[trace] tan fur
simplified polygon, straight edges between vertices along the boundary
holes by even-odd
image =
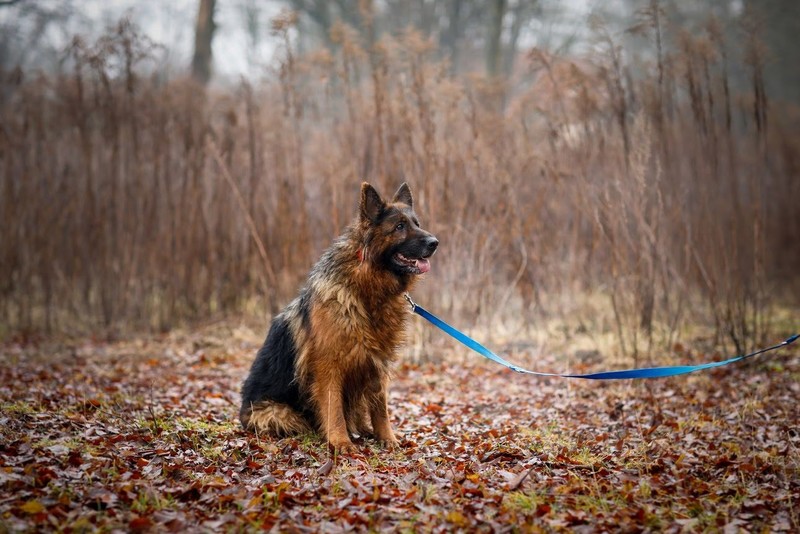
[[[389,423],[387,396],[391,364],[396,360],[396,351],[403,341],[404,324],[409,312],[408,306],[401,294],[385,298],[375,298],[374,289],[384,283],[378,271],[360,267],[353,270],[350,287],[333,284],[318,289],[311,307],[311,334],[309,340],[309,349],[305,354],[300,380],[308,387],[320,418],[322,430],[334,446],[350,448],[348,430],[352,433],[362,433],[366,426],[364,413],[369,414],[373,435],[380,440],[394,446],[397,442]],[[313,383],[309,383],[309,376],[313,376]]]
[[[269,434],[279,436],[284,436],[307,432],[312,430],[303,417],[288,406],[283,404],[267,401],[253,404],[250,414],[242,423],[244,427],[252,429]]]

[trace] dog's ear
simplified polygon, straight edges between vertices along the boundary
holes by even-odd
[[[385,206],[385,203],[376,190],[368,182],[363,182],[361,188],[360,215],[362,220],[366,220],[373,224],[377,222]]]
[[[407,183],[404,182],[399,188],[395,194],[392,201],[394,203],[400,202],[405,204],[413,208],[413,199],[411,191]]]

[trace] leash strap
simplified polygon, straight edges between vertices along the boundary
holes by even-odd
[[[475,340],[445,322],[411,300],[410,295],[405,297],[412,307],[412,311],[425,319],[470,349],[493,361],[502,365],[516,372],[539,376],[586,379],[593,380],[612,380],[666,377],[680,375],[711,368],[720,367],[789,345],[800,338],[800,334],[796,334],[788,338],[779,344],[744,355],[735,357],[722,361],[696,365],[659,367],[632,369],[584,374],[569,374],[549,373],[532,371],[515,365],[505,360]]]

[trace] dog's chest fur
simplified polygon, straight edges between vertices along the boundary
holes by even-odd
[[[317,287],[311,303],[311,331],[316,346],[324,351],[318,356],[352,360],[352,364],[365,363],[371,360],[380,365],[387,364],[394,360],[396,351],[403,341],[405,321],[408,315],[408,307],[402,295],[389,297],[376,301],[365,299],[360,293],[357,286],[346,286],[335,284],[330,284],[323,287]]]

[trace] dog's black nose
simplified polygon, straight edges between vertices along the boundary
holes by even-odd
[[[426,244],[427,249],[431,252],[435,251],[438,246],[439,242],[435,237],[429,237]]]

